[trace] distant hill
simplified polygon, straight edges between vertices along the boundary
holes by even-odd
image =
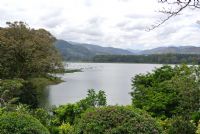
[[[137,55],[141,53],[142,51],[143,50],[138,50],[130,49],[126,49],[129,51],[133,54]]]
[[[167,53],[176,54],[200,54],[200,47],[190,46],[182,46],[178,47],[160,47],[148,50],[145,50],[138,53],[140,54],[169,54]]]
[[[78,46],[87,48],[88,50],[93,52],[94,53],[96,54],[94,55],[107,55],[105,54],[112,55],[132,55],[133,53],[127,50],[117,48],[109,47],[103,47],[96,45],[91,44],[81,43],[70,42],[71,44],[76,45]]]
[[[55,46],[61,54],[63,56],[64,60],[71,61],[85,61],[90,60],[96,55],[130,55],[133,53],[127,50],[115,48],[109,47],[103,47],[95,45],[89,44],[80,43],[64,41],[65,40],[58,40],[55,42]]]
[[[55,42],[55,46],[61,54],[64,60],[71,61],[77,61],[88,60],[92,57],[96,55],[95,54],[86,48],[82,46],[73,45],[66,41],[62,40],[58,40]]]
[[[56,48],[60,51],[61,55],[63,56],[64,60],[71,61],[85,61],[92,60],[92,58],[98,55],[142,55],[161,54],[200,54],[200,47],[190,46],[171,47],[160,47],[152,49],[146,50],[136,50],[128,49],[128,50],[110,47],[102,47],[97,45],[82,43],[73,42],[61,40],[57,40],[55,43]]]

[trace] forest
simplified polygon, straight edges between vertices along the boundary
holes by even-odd
[[[92,61],[95,62],[100,62],[107,63],[105,62],[118,63],[147,63],[164,64],[183,64],[181,63],[190,64],[200,64],[200,55],[196,54],[152,54],[150,55],[98,55],[94,57]]]
[[[0,28],[0,118],[0,133],[3,134],[89,134],[177,134],[200,134],[200,69],[198,65],[189,66],[185,64],[173,66],[164,65],[160,68],[155,69],[153,72],[145,74],[139,74],[132,78],[132,90],[131,94],[132,100],[132,104],[125,106],[116,105],[112,106],[107,105],[106,94],[103,90],[97,92],[93,89],[88,89],[87,97],[75,103],[70,103],[56,107],[47,108],[40,106],[40,98],[45,87],[51,84],[55,84],[62,81],[53,74],[60,73],[65,71],[60,55],[53,44],[56,39],[52,34],[44,29],[35,29],[31,28],[26,24],[22,22],[8,22],[6,28]],[[160,56],[154,55],[150,58],[151,64],[159,60],[158,64],[164,62],[171,63],[179,63],[178,61],[185,63],[195,63],[200,57],[193,55],[188,56],[186,55],[168,55]],[[102,62],[119,62],[123,60],[114,56],[109,56],[101,57],[96,57],[95,62],[100,62],[102,57]],[[140,56],[130,57],[122,56],[124,61],[131,62],[138,60],[137,62],[147,60],[144,55],[140,60]]]

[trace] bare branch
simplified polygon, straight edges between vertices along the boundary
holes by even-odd
[[[180,15],[178,14],[184,10],[184,9],[188,7],[198,9],[200,9],[200,0],[158,0],[158,2],[164,4],[173,5],[177,8],[175,10],[163,8],[164,9],[158,12],[168,15],[167,16],[167,17],[163,19],[158,23],[151,26],[147,31],[150,31],[160,26],[170,19],[171,18],[175,16]]]

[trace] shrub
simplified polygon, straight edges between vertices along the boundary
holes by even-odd
[[[189,121],[185,120],[181,118],[177,118],[176,120],[175,118],[168,130],[168,134],[195,134],[196,128],[194,124]]]
[[[9,112],[11,113],[6,113],[0,116],[0,133],[3,134],[49,134],[48,130],[41,124],[38,120],[31,116],[26,114],[16,113],[12,112],[14,113]]]
[[[156,134],[160,133],[160,131],[159,127],[153,119],[149,116],[137,111],[137,109],[129,108],[131,107],[115,106],[109,106],[107,107],[103,107],[91,109],[87,110],[86,112],[82,114],[81,119],[77,120],[77,122],[75,125],[74,130],[75,128],[75,133],[80,134],[101,134],[99,133],[108,134],[123,134],[121,133],[128,134],[142,133],[145,134]]]
[[[193,113],[192,118],[192,119],[197,126],[200,120],[200,111]]]
[[[87,97],[74,104],[70,104],[62,105],[55,109],[54,110],[53,112],[55,117],[57,117],[53,120],[53,124],[56,125],[60,125],[64,122],[65,123],[70,123],[72,126],[74,123],[75,119],[81,117],[79,116],[87,110],[87,109],[97,107],[106,106],[106,96],[104,91],[100,90],[99,92],[95,92],[95,90],[94,89],[90,89],[89,88]]]
[[[73,128],[69,123],[65,124],[64,123],[60,126],[59,127],[59,134],[73,134]]]

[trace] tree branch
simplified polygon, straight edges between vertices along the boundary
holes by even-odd
[[[174,10],[174,11],[171,9],[166,10],[164,7],[163,10],[159,11],[159,12],[167,15],[167,17],[163,19],[161,19],[161,21],[156,24],[152,25],[151,27],[146,30],[149,31],[150,31],[160,26],[170,19],[171,18],[178,15],[181,12],[186,8],[187,8],[187,7],[200,9],[200,1],[198,0],[158,0],[159,3],[164,4],[173,5],[179,7]]]

